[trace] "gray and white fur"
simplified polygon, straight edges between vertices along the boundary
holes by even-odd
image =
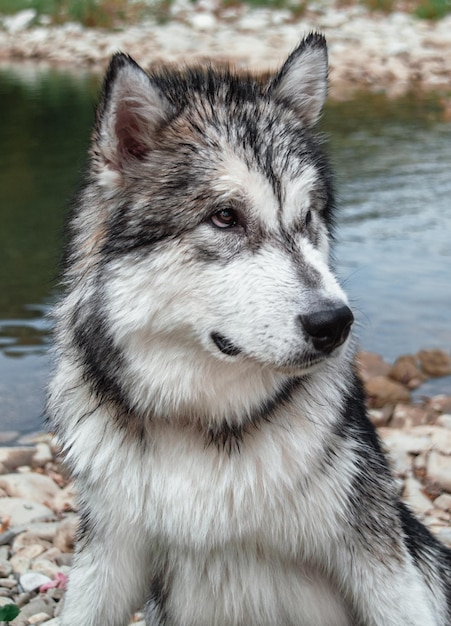
[[[84,183],[73,207],[64,275],[65,295],[56,309],[55,369],[49,392],[49,418],[78,488],[81,519],[77,549],[62,616],[62,626],[126,626],[132,613],[145,604],[147,626],[451,626],[451,556],[402,504],[376,433],[366,415],[362,388],[353,368],[352,311],[331,267],[329,249],[333,233],[334,199],[330,169],[315,127],[327,92],[327,48],[321,34],[306,37],[276,73],[258,77],[226,66],[156,67],[147,74],[126,54],[115,55],[106,76]]]

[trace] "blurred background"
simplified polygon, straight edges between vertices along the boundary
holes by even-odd
[[[58,295],[58,267],[63,244],[63,227],[72,195],[80,181],[103,70],[112,51],[121,48],[146,66],[157,59],[184,60],[213,56],[259,67],[275,66],[305,33],[314,28],[326,33],[329,43],[331,70],[331,95],[321,122],[336,174],[336,185],[340,210],[334,254],[338,274],[356,311],[359,346],[392,362],[402,354],[414,354],[423,348],[440,348],[450,354],[451,338],[451,8],[449,0],[420,0],[401,2],[393,0],[295,2],[291,0],[212,1],[167,0],[151,2],[116,0],[0,0],[0,431],[31,432],[43,429],[45,388],[50,366],[51,328],[47,313]],[[451,393],[450,376],[430,380],[421,387],[421,394]]]

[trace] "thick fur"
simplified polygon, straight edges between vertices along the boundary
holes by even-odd
[[[56,309],[55,373],[50,386],[49,413],[67,463],[77,481],[82,522],[62,620],[62,626],[125,626],[132,612],[145,603],[147,626],[451,626],[451,556],[402,504],[375,431],[366,417],[362,388],[354,372],[352,340],[348,337],[352,316],[328,261],[334,206],[330,169],[314,130],[327,90],[327,52],[323,36],[309,35],[274,75],[259,78],[224,67],[159,68],[146,75],[127,55],[115,55],[107,74],[93,138],[85,185],[74,206],[65,274],[66,295]]]

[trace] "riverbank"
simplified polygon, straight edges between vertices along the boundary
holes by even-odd
[[[31,61],[70,68],[91,68],[102,72],[114,51],[121,50],[130,54],[146,68],[155,61],[197,62],[207,57],[222,60],[231,60],[239,65],[249,65],[257,70],[277,67],[305,33],[318,30],[325,33],[329,43],[331,98],[345,99],[361,88],[386,93],[393,98],[411,91],[438,93],[451,117],[451,14],[438,21],[421,20],[406,13],[396,12],[388,15],[372,13],[362,6],[336,6],[330,3],[309,3],[302,16],[296,16],[291,10],[251,9],[247,4],[225,7],[214,0],[200,0],[196,3],[178,0],[171,5],[169,20],[163,23],[150,19],[137,25],[118,28],[114,31],[86,28],[72,22],[57,26],[45,24],[33,25],[33,13],[0,18],[0,63]]]
[[[60,465],[57,456],[58,452],[50,435],[37,435],[20,440],[21,445],[0,448],[0,607],[9,603],[16,603],[22,611],[10,625],[45,624],[49,626],[58,626],[71,561],[78,518],[73,484]],[[386,363],[378,355],[363,352],[358,354],[357,365],[367,390],[370,415],[389,454],[403,500],[442,542],[451,547],[451,357],[447,352],[436,350],[422,350],[417,355],[403,356],[393,364]],[[443,386],[449,393],[413,401],[411,394],[430,378],[444,375]],[[137,613],[131,625],[144,626],[141,613]]]

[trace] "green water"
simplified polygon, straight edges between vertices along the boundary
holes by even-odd
[[[430,346],[451,347],[451,166],[451,126],[439,122],[435,102],[410,99],[392,103],[379,96],[364,96],[350,103],[329,104],[323,122],[323,129],[331,137],[330,146],[337,175],[337,185],[342,208],[336,251],[338,270],[357,312],[359,337],[363,348],[377,351],[388,358]],[[30,431],[42,429],[44,389],[49,369],[49,324],[45,315],[55,295],[58,261],[62,248],[64,218],[82,169],[99,86],[99,77],[88,74],[71,74],[20,67],[0,71],[0,430]],[[449,379],[443,379],[434,390],[451,393]]]

